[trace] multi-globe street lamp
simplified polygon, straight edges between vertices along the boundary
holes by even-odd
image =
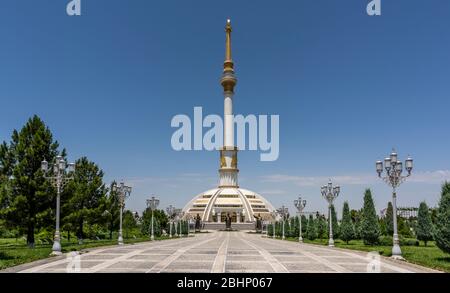
[[[396,190],[406,179],[406,178],[410,176],[413,168],[413,159],[409,157],[405,160],[405,169],[407,172],[406,176],[402,176],[403,166],[402,162],[398,160],[397,155],[394,149],[388,158],[387,156],[384,160],[384,167],[382,161],[376,161],[376,169],[378,176],[384,180],[388,185],[392,187],[393,222],[393,238],[392,257],[398,259],[402,259],[402,254],[401,249],[399,244],[399,240],[397,228],[397,217],[396,194]],[[386,176],[382,177],[383,167],[386,172]]]
[[[166,211],[169,217],[169,223],[170,227],[169,228],[169,238],[172,238],[172,233],[173,219],[176,208],[174,206],[170,205],[166,209]]]
[[[126,186],[122,181],[119,185],[115,184],[114,186],[113,184],[112,191],[117,194],[119,199],[120,217],[120,225],[119,230],[118,243],[119,245],[123,245],[122,227],[123,220],[123,211],[124,207],[125,199],[130,196],[132,188],[130,186]]]
[[[153,242],[154,238],[154,211],[158,206],[160,201],[158,199],[153,196],[152,197],[151,199],[147,199],[147,207],[150,208],[151,212],[151,239]]]
[[[307,202],[306,200],[301,200],[303,199],[299,196],[300,197],[296,200],[294,200],[294,204],[298,211],[299,217],[299,242],[301,243],[303,242],[302,233],[302,212],[305,207]]]
[[[340,187],[338,186],[334,186],[333,188],[332,184],[331,179],[330,179],[327,185],[321,187],[321,192],[322,196],[326,199],[329,205],[328,207],[329,211],[329,215],[328,220],[329,218],[329,241],[328,246],[333,247],[334,245],[333,235],[332,226],[332,220],[331,209],[334,199],[339,196],[340,191]]]
[[[282,207],[278,209],[277,210],[278,214],[282,217],[282,240],[285,240],[285,221],[288,214],[288,208],[283,205],[282,206]]]
[[[60,230],[60,194],[64,187],[69,181],[73,179],[73,173],[75,170],[75,164],[73,163],[66,164],[66,162],[62,156],[56,156],[55,161],[49,171],[49,163],[44,159],[41,163],[41,170],[43,171],[45,178],[51,182],[53,186],[57,189],[56,212],[56,226],[53,245],[52,248],[52,255],[62,255],[61,246],[60,239],[61,241]]]

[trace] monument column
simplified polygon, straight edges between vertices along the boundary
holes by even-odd
[[[230,20],[228,19],[225,29],[226,35],[226,49],[223,74],[221,80],[221,84],[223,88],[224,102],[224,145],[220,152],[219,187],[238,187],[238,179],[237,175],[239,170],[237,168],[237,148],[234,143],[234,125],[233,106],[234,88],[237,82],[237,80],[234,74],[234,65],[231,54],[231,35],[232,29]]]

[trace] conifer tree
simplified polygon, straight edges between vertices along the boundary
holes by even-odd
[[[5,142],[0,146],[0,177],[3,177],[3,191],[0,197],[1,216],[9,226],[16,227],[19,231],[26,233],[27,243],[29,247],[34,247],[35,240],[34,235],[37,228],[48,226],[53,222],[56,192],[44,177],[41,168],[41,163],[44,159],[52,163],[58,152],[58,142],[54,141],[50,130],[39,117],[35,115],[27,121],[20,131],[14,130],[9,144]],[[65,151],[60,154],[64,157]],[[4,189],[6,183],[8,188]],[[8,182],[4,183],[7,177]]]
[[[320,239],[326,238],[328,237],[327,234],[328,229],[327,228],[327,222],[324,216],[322,215],[317,215],[316,220],[317,237]]]
[[[350,240],[354,239],[355,236],[354,227],[351,217],[348,202],[346,202],[348,201],[344,202],[342,218],[342,221],[340,229],[340,238],[348,244]]]
[[[309,218],[307,226],[306,235],[307,238],[312,241],[313,239],[314,241],[317,237],[316,221],[314,219],[312,215],[310,215]]]
[[[441,200],[440,198],[436,219],[436,229],[434,237],[437,245],[441,250],[447,253],[450,253],[450,182],[445,182],[442,187]]]
[[[302,234],[306,234],[307,224],[308,226],[308,221],[305,215],[302,215],[301,219],[302,223]]]
[[[331,212],[332,226],[333,238],[335,239],[339,238],[340,234],[340,230],[339,224],[337,218],[337,213],[336,213],[334,205],[331,205]],[[327,235],[329,235],[329,221],[328,219],[327,228]]]
[[[420,241],[424,241],[425,245],[426,246],[427,246],[427,242],[432,240],[433,238],[433,234],[434,228],[431,219],[431,215],[429,211],[429,209],[426,203],[425,202],[421,202],[419,207],[418,216],[418,221],[417,225],[416,230],[417,239]]]
[[[386,210],[385,219],[386,229],[386,233],[388,236],[392,236],[394,232],[393,227],[393,207],[391,202],[388,202],[388,205]]]
[[[361,237],[366,245],[373,245],[378,243],[379,238],[380,234],[380,230],[378,220],[376,213],[375,208],[370,189],[366,189],[364,196],[364,204],[362,221],[361,226]]]

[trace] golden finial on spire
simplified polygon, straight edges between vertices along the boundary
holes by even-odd
[[[229,19],[227,19],[227,23],[225,28],[226,36],[226,47],[225,62],[230,61],[232,66],[232,64],[231,49],[231,31],[232,33],[231,20]]]
[[[231,31],[232,33],[231,20],[227,18],[226,28],[225,26],[226,38],[226,48],[224,66],[224,71],[223,69],[224,75],[221,82],[221,83],[224,88],[225,91],[229,91],[233,92],[235,84],[236,84],[236,79],[234,75],[234,64],[232,59],[231,46]]]

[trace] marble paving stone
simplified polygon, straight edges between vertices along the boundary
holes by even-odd
[[[82,270],[104,273],[186,272],[200,273],[205,272],[221,272],[238,273],[249,272],[260,273],[281,272],[324,273],[347,272],[367,272],[367,265],[369,261],[366,257],[367,253],[340,249],[268,238],[260,235],[241,232],[213,232],[197,234],[193,237],[185,238],[175,238],[171,240],[147,242],[131,245],[93,249],[81,254],[81,266]],[[24,269],[16,271],[23,272],[54,273],[65,273],[69,259],[57,259],[44,263],[38,263],[29,265]],[[393,273],[402,272],[431,272],[428,269],[402,262],[398,262],[381,257],[381,272]]]

